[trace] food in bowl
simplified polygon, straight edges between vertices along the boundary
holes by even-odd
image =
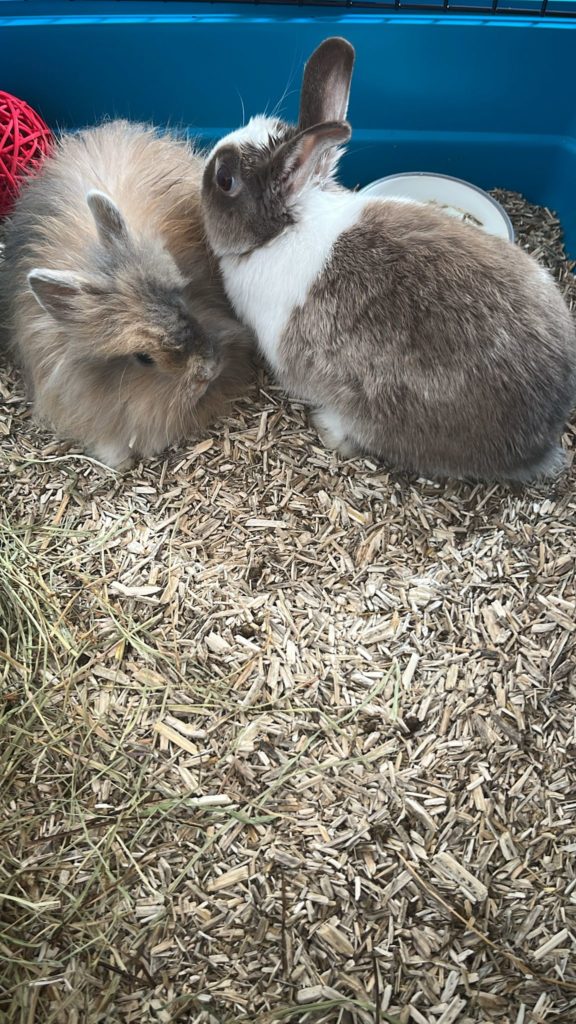
[[[458,218],[492,234],[514,241],[514,232],[510,219],[500,204],[487,193],[476,186],[456,178],[444,175],[421,172],[414,172],[403,174],[396,174],[374,181],[360,191],[365,194],[381,197],[404,199],[435,206],[447,215]]]

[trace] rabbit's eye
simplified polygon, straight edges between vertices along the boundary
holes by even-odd
[[[138,362],[144,365],[153,365],[154,361],[152,357],[145,353],[136,353],[135,357]]]
[[[221,190],[227,193],[231,192],[235,185],[235,181],[234,177],[227,166],[224,164],[220,164],[216,173],[216,183]]]

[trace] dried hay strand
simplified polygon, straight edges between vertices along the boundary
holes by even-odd
[[[522,490],[417,481],[364,460],[343,462],[321,448],[304,415],[262,374],[257,401],[244,401],[208,436],[120,477],[38,430],[30,421],[18,373],[7,363],[0,370],[0,633],[0,762],[0,1017],[11,1024],[141,1024],[183,1021],[199,1024],[441,1024],[566,1022],[576,1019],[575,925],[576,873],[575,469],[551,487]],[[510,193],[498,193],[514,220],[520,241],[554,271],[573,306],[576,290],[555,217]],[[574,425],[565,442],[574,449]]]

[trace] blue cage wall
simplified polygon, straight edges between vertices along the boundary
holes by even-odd
[[[500,186],[521,191],[531,200],[555,208],[562,220],[570,253],[576,255],[576,4],[569,0],[490,0],[461,0],[468,13],[458,13],[443,0],[405,5],[328,3],[324,5],[168,2],[156,0],[0,0],[0,87],[26,99],[53,125],[71,128],[93,123],[104,116],[124,116],[186,127],[207,143],[241,123],[243,106],[247,116],[280,105],[283,115],[295,118],[303,61],[324,36],[343,34],[356,46],[357,56],[349,115],[355,133],[341,168],[344,182],[353,187],[393,172],[423,170],[454,174],[486,188]]]

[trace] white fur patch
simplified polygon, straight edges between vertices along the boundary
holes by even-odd
[[[333,449],[338,449],[347,436],[349,430],[338,411],[323,407],[316,409],[312,415],[312,419],[316,428],[321,436],[326,447]]]
[[[93,450],[93,457],[102,464],[113,469],[130,468],[134,461],[133,452],[119,441],[118,443],[103,444],[96,446]]]
[[[233,145],[240,146],[246,144],[251,144],[257,146],[263,146],[267,144],[270,136],[277,132],[279,121],[274,118],[269,118],[262,115],[259,115],[251,118],[247,124],[224,137],[218,143],[214,148],[213,152],[217,152],[222,146]]]
[[[351,458],[359,453],[359,447],[352,437],[352,425],[347,424],[339,412],[333,409],[323,407],[314,410],[311,417],[322,441],[326,448],[337,451],[343,458]]]
[[[277,351],[283,333],[293,311],[304,304],[311,287],[330,259],[333,247],[340,235],[357,223],[369,198],[354,193],[322,191],[312,188],[303,194],[297,215],[298,223],[288,228],[280,235],[248,256],[223,256],[220,261],[226,290],[238,316],[254,330],[263,353],[274,368],[278,369]]]
[[[373,203],[377,203],[378,205],[387,204],[398,204],[424,207],[428,205],[427,203],[408,197],[397,195],[399,196],[380,196],[368,194],[367,198]]]

